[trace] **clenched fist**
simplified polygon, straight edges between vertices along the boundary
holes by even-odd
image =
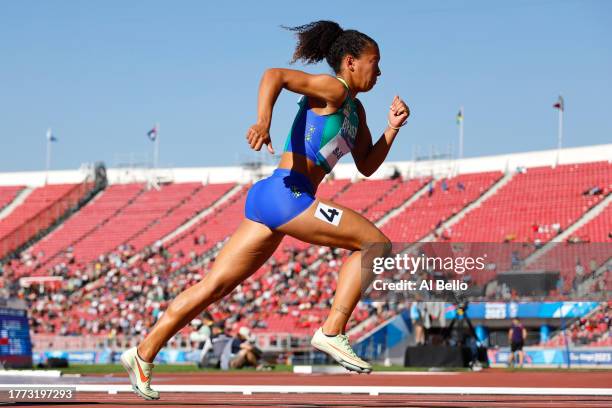
[[[393,100],[390,109],[388,116],[388,121],[390,125],[395,128],[401,127],[410,115],[410,111],[408,107],[404,101],[400,97],[396,95]]]
[[[269,133],[269,128],[261,124],[258,123],[251,126],[247,132],[246,137],[247,141],[252,149],[259,151],[264,144],[266,144],[268,151],[272,154],[276,153],[274,151]]]

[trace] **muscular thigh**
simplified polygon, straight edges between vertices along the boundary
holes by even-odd
[[[220,252],[211,271],[206,277],[206,279],[217,279],[221,280],[227,284],[235,286],[255,272],[272,254],[278,246],[284,236],[282,232],[274,231],[262,224],[246,219],[244,219],[237,230]]]
[[[328,200],[322,200],[316,199],[309,208],[293,219],[277,228],[275,230],[312,244],[343,248],[351,250],[360,250],[363,244],[378,242],[388,242],[386,236],[370,221],[358,213],[346,207]]]

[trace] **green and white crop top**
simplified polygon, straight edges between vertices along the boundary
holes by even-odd
[[[325,169],[326,173],[330,172],[341,157],[350,152],[355,144],[359,122],[356,102],[348,93],[342,105],[336,112],[326,115],[319,115],[313,112],[308,103],[307,96],[302,96],[298,103],[300,107],[286,141],[284,149],[285,152],[294,152],[305,156],[316,164]],[[348,90],[348,86],[342,78],[338,78],[343,84]]]

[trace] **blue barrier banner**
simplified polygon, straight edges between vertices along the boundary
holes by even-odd
[[[100,351],[57,351],[37,352],[33,353],[33,364],[45,363],[50,358],[64,358],[68,360],[69,364],[107,364],[118,363],[121,351],[117,351],[113,352],[109,349]],[[160,364],[170,364],[198,362],[200,350],[191,351],[164,349],[163,348],[155,359],[155,363]]]
[[[516,317],[520,319],[531,318],[578,318],[583,316],[596,308],[600,304],[597,302],[580,302],[569,301],[565,302],[475,302],[469,303],[467,310],[467,315],[472,319],[508,319]],[[446,304],[445,309],[445,314],[447,319],[451,319],[455,317],[456,306],[452,304]]]
[[[600,366],[612,366],[612,348],[581,348],[579,349],[569,349],[569,361],[571,366],[577,366],[586,365],[591,366],[595,365]],[[563,348],[530,348],[528,347],[524,349],[525,353],[525,364],[542,365],[557,365],[563,367],[567,365],[568,361],[568,351]],[[488,349],[488,355],[491,364],[507,364],[510,352],[509,348],[502,348],[498,349]]]
[[[23,357],[29,359],[32,354],[32,348],[29,327],[29,323],[26,310],[20,309],[15,309],[2,307],[0,310],[0,361],[9,360],[14,357]]]

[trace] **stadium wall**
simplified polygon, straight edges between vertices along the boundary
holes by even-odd
[[[431,160],[386,162],[371,178],[378,179],[390,177],[397,169],[405,179],[423,176],[431,176],[438,177],[490,171],[513,171],[520,167],[554,166],[558,164],[580,163],[598,161],[612,162],[612,144],[591,146],[529,152],[516,153],[451,160]],[[255,169],[238,166],[229,166],[225,167],[203,167],[154,169],[138,168],[112,168],[107,170],[108,184],[119,184],[150,181],[154,178],[159,181],[217,183],[237,182],[243,184],[249,183],[271,174],[275,166],[265,166]],[[77,170],[63,170],[49,171],[0,173],[0,185],[26,185],[34,187],[44,185],[47,178],[49,184],[80,183],[92,171],[91,167],[86,165]],[[353,163],[341,163],[334,168],[333,174],[336,179],[357,179],[361,177]]]

